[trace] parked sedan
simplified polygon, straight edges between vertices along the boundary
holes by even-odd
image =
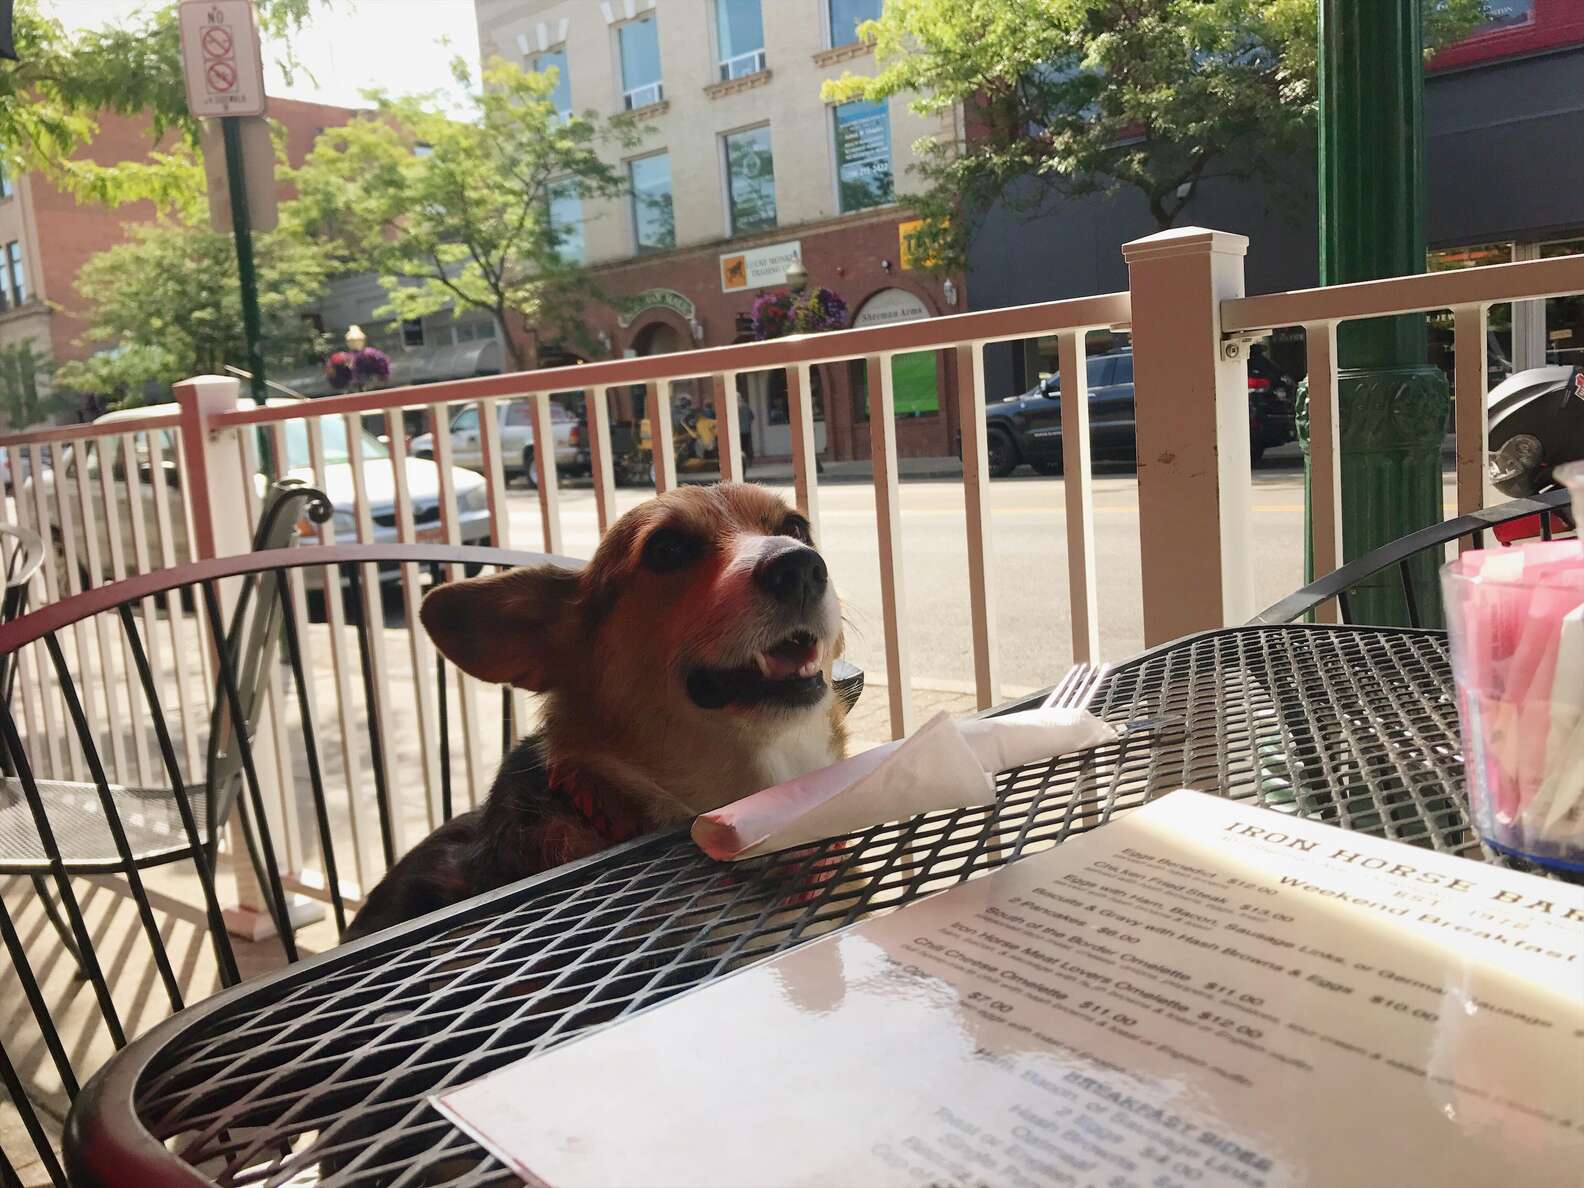
[[[533,404],[530,400],[498,401],[495,408],[498,419],[501,452],[507,479],[521,474],[531,487],[536,485],[534,455]],[[577,475],[590,473],[590,459],[583,427],[574,415],[561,405],[551,402],[550,411],[558,475]],[[455,414],[449,426],[453,464],[482,472],[484,465],[482,436],[477,405],[467,405]],[[426,433],[411,438],[408,451],[418,458],[432,458],[434,453],[433,434]]]
[[[57,565],[64,562],[64,544],[54,483],[66,482],[77,559],[86,572],[87,565],[78,498],[78,465],[86,465],[85,480],[94,514],[102,581],[113,577],[101,476],[108,465],[124,557],[132,570],[133,534],[120,437],[72,442],[61,450],[58,465],[40,473]],[[353,479],[344,418],[325,417],[319,422],[325,463],[321,486],[334,507],[333,529],[339,543],[356,540],[357,525]],[[394,543],[398,537],[395,510],[395,474],[388,448],[370,433],[359,434],[365,485],[376,543]],[[415,519],[415,539],[421,542],[444,540],[440,511],[440,471],[433,462],[415,458],[402,459]],[[487,544],[491,537],[486,483],[477,474],[454,467],[452,476],[457,498],[459,535],[464,544]],[[181,472],[177,464],[178,447],[173,431],[161,429],[162,481],[172,495],[168,502],[173,553],[179,564],[190,555],[185,518],[181,511]],[[146,435],[136,438],[145,540],[156,555],[159,547],[158,508],[152,492],[153,466]],[[314,483],[306,419],[285,421],[287,474]],[[152,414],[176,412],[178,406],[172,404],[108,413],[94,422],[109,434],[134,432],[138,421]],[[273,406],[297,405],[302,402],[280,399],[268,401]],[[316,570],[305,571],[311,586],[319,580]],[[256,490],[264,490],[264,476],[254,475]],[[382,577],[394,578],[399,571],[382,567]],[[30,493],[35,478],[28,476],[22,487]],[[251,400],[243,399],[238,407],[254,407]],[[163,560],[156,556],[151,567],[157,567]]]
[[[1034,388],[986,408],[988,465],[993,477],[1006,477],[1026,462],[1041,474],[1060,474],[1063,466],[1059,375],[1043,378]],[[1089,357],[1088,371],[1091,456],[1098,460],[1132,461],[1136,456],[1133,356],[1130,349]],[[1264,380],[1249,382],[1251,459],[1257,464],[1267,449],[1295,439],[1295,422],[1290,394]]]

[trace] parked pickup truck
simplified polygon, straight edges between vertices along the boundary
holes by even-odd
[[[531,487],[537,484],[534,457],[533,404],[530,400],[498,401],[494,408],[498,418],[502,458],[507,479],[521,475]],[[563,475],[589,474],[591,467],[585,429],[576,416],[561,405],[551,401],[550,409],[557,473]],[[467,405],[454,415],[450,425],[452,460],[455,465],[482,472],[484,467],[483,446],[477,405]],[[408,451],[415,457],[432,459],[434,455],[433,435],[426,433],[411,438]]]

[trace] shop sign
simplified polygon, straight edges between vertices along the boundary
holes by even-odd
[[[722,291],[727,292],[741,292],[784,284],[786,270],[801,259],[801,241],[788,241],[738,252],[724,253],[719,256]]]
[[[667,309],[680,315],[685,321],[692,323],[696,318],[696,305],[684,295],[673,290],[658,288],[645,291],[634,296],[625,306],[624,311],[618,318],[618,327],[627,329],[642,313],[652,309]]]

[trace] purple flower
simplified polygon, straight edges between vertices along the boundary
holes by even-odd
[[[806,334],[845,329],[848,323],[847,306],[841,297],[828,289],[820,288],[795,297],[785,289],[763,292],[753,303],[751,314],[755,337],[760,340],[779,337],[789,333]]]
[[[386,379],[390,376],[391,370],[389,359],[384,353],[373,347],[366,347],[358,352],[354,364],[354,371],[358,382],[363,383]]]
[[[357,352],[338,351],[329,356],[325,365],[325,375],[331,387],[338,391],[345,390],[354,384],[363,385],[387,379],[392,371],[388,357],[376,348],[366,347]]]

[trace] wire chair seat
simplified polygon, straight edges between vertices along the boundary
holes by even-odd
[[[96,784],[40,779],[35,780],[61,859],[81,874],[110,873],[124,867],[103,809]],[[170,787],[136,787],[110,784],[111,791],[135,863],[142,868],[193,855],[175,794]],[[0,778],[0,874],[45,874],[51,865],[20,779],[15,777]],[[182,788],[201,838],[208,835],[207,800],[203,784]]]

